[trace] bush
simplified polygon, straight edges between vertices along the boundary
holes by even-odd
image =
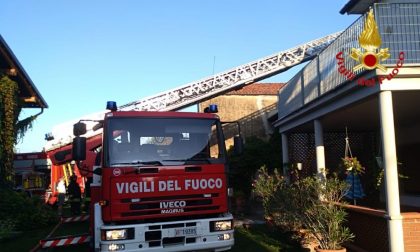
[[[334,177],[323,180],[316,177],[309,177],[297,180],[290,184],[276,171],[271,176],[263,166],[255,183],[255,192],[262,197],[266,214],[273,218],[275,223],[285,229],[291,231],[297,231],[304,228],[308,233],[318,241],[320,248],[325,249],[339,249],[343,243],[350,240],[354,237],[350,232],[348,228],[343,226],[346,219],[347,213],[337,203],[342,201],[348,187],[346,183]]]
[[[279,189],[285,187],[285,180],[279,173],[277,169],[275,169],[272,175],[269,174],[266,166],[262,166],[259,171],[256,179],[253,184],[254,188],[254,192],[261,198],[263,204],[264,210],[266,215],[271,217],[272,213],[271,210],[276,209],[274,200],[274,196],[276,192],[284,191],[284,189]]]
[[[9,219],[4,219],[0,220],[0,240],[4,239],[5,238],[10,237],[10,236],[13,232],[15,228],[15,221],[11,220],[13,219],[7,218]]]
[[[249,198],[252,190],[252,185],[255,175],[260,167],[264,166],[271,171],[276,167],[280,167],[282,165],[280,135],[279,133],[274,133],[268,141],[264,141],[256,137],[252,137],[246,138],[243,155],[238,156],[230,155],[230,163],[232,175],[231,174],[230,180],[235,191],[239,191],[244,194],[246,198]],[[229,154],[233,153],[233,149],[229,149]]]
[[[58,221],[58,217],[54,210],[49,205],[45,205],[39,197],[34,197],[30,198],[23,193],[16,192],[12,190],[4,188],[0,188],[0,220],[5,230],[14,229],[21,231],[47,226]]]

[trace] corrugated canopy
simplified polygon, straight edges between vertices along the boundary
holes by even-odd
[[[4,73],[8,75],[10,79],[17,82],[20,91],[19,95],[23,102],[23,108],[48,108],[48,105],[39,92],[32,81],[11,50],[1,35],[0,36],[0,73]]]

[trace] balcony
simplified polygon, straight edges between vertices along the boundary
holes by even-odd
[[[341,52],[345,58],[344,65],[346,69],[353,69],[358,63],[349,57],[352,48],[360,48],[359,41],[359,37],[364,27],[366,13],[358,19],[351,25],[331,44],[309,63],[284,86],[279,92],[279,100],[278,104],[279,118],[276,124],[279,125],[290,116],[304,108],[307,108],[315,104],[327,102],[341,93],[353,88],[357,88],[357,82],[353,81],[363,76],[374,78],[381,74],[378,69],[367,71],[362,69],[354,72],[355,76],[352,82],[344,75],[339,73],[337,63],[336,55]],[[389,48],[390,57],[380,63],[388,69],[388,73],[392,71],[399,59],[400,52],[404,52],[404,63],[403,68],[407,68],[420,66],[420,3],[381,3],[374,5],[374,12],[376,21],[382,41],[380,48]],[[379,92],[380,88],[376,87],[375,89],[370,89],[368,93]]]

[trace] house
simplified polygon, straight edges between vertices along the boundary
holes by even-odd
[[[48,105],[14,54],[1,35],[0,36],[0,77],[5,75],[18,84],[18,94],[20,101],[20,106],[25,109],[29,108],[34,109],[42,109],[32,116],[38,116],[43,112],[44,108],[48,108]],[[44,158],[39,158],[37,157],[43,153],[28,153],[20,155],[15,155],[14,169],[15,177],[15,184],[16,188],[22,189],[26,190],[30,194],[45,184],[42,181],[47,179],[44,172],[48,172],[48,167],[42,166],[42,172],[38,169],[39,165],[36,160],[47,160]]]
[[[22,107],[25,108],[42,108],[40,109],[48,108],[48,105],[20,63],[6,42],[0,34],[0,74],[4,74],[17,83],[19,87],[19,95],[22,101]]]
[[[289,163],[302,163],[304,173],[325,176],[325,168],[332,172],[337,171],[339,162],[344,156],[347,137],[353,155],[358,157],[367,172],[361,178],[366,191],[372,191],[377,182],[382,182],[383,190],[379,190],[376,202],[368,201],[376,196],[370,195],[360,201],[367,206],[348,206],[349,216],[349,225],[356,237],[353,245],[368,251],[420,251],[420,183],[420,168],[419,164],[420,148],[420,22],[420,1],[367,1],[351,0],[342,8],[341,13],[361,14],[361,17],[352,24],[331,44],[297,74],[280,90],[278,98],[278,118],[274,124],[282,134],[283,158],[285,166]],[[407,179],[402,179],[400,175],[406,175]],[[383,171],[384,177],[380,177]]]
[[[205,101],[199,104],[199,111],[202,111],[211,104],[217,104],[219,112],[218,113],[222,122],[233,122],[238,121],[244,138],[254,136],[256,136],[262,139],[267,139],[273,132],[273,128],[270,121],[270,118],[277,114],[277,99],[278,91],[283,87],[284,83],[253,83],[236,90],[231,91],[224,94]],[[227,148],[233,145],[233,138],[238,132],[238,124],[234,123],[230,123],[223,126],[226,139],[226,144]]]

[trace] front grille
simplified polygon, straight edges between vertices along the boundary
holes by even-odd
[[[166,229],[175,228],[184,227],[184,223],[180,223],[176,224],[170,224],[162,225],[162,229]]]
[[[196,242],[196,238],[192,237],[188,238],[186,238],[186,243],[195,243]]]
[[[168,245],[184,244],[184,242],[185,238],[183,237],[172,237],[170,238],[166,237],[168,238],[163,238],[162,244],[163,246]]]
[[[219,209],[219,206],[211,206],[209,207],[203,207],[193,208],[183,210],[186,212],[200,211],[211,210],[215,210]]]
[[[161,231],[149,231],[145,233],[145,240],[148,241],[152,241],[161,240]]]
[[[122,217],[151,216],[148,218],[154,218],[158,215],[165,214],[172,214],[176,213],[180,214],[188,212],[190,214],[197,213],[201,211],[212,211],[220,209],[221,205],[217,203],[221,196],[220,193],[213,193],[211,194],[193,194],[179,195],[155,197],[149,197],[129,199],[130,198],[121,199],[120,201],[126,210],[122,210],[119,215]]]
[[[148,227],[148,231],[144,232],[144,238],[147,243],[149,247],[155,247],[166,246],[195,243],[197,238],[194,236],[190,237],[186,236],[170,237],[162,237],[162,231],[166,229],[180,229],[192,227],[196,227],[197,223],[193,221],[191,222],[187,222],[172,224],[152,225]]]
[[[149,242],[149,247],[160,247],[161,245],[161,241],[151,241],[153,242]]]
[[[194,198],[204,198],[203,194],[189,194],[187,195],[176,195],[170,196],[150,197],[144,197],[137,200],[140,202],[161,201],[168,200],[182,200]],[[126,199],[121,199],[121,203],[130,203],[132,202],[132,198],[124,198]],[[219,197],[219,193],[212,193],[209,198],[212,198]]]
[[[127,212],[121,213],[121,216],[124,217],[136,216],[145,215],[153,215],[162,213],[159,211],[161,210],[155,210],[153,211],[147,211],[137,212],[139,211],[133,212]]]
[[[160,209],[160,202],[157,202],[153,203],[140,203],[130,204],[130,210],[143,210],[156,209]],[[186,201],[186,207],[202,206],[207,205],[211,205],[213,201],[210,199],[198,199],[194,200],[183,200]]]
[[[156,210],[152,211],[140,211],[126,212],[121,214],[121,216],[126,217],[135,216],[152,215],[156,214],[160,214],[162,212],[159,210]],[[210,207],[206,207],[188,208],[184,209],[184,212],[193,212],[211,210],[215,210],[219,209],[219,206],[208,206]]]

